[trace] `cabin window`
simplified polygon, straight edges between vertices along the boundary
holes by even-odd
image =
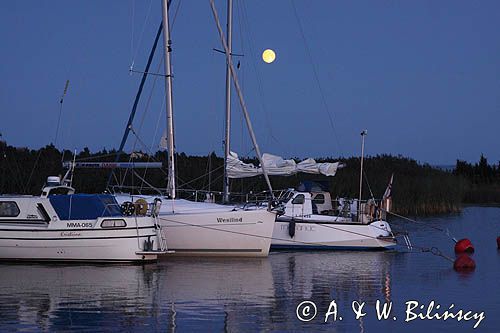
[[[107,219],[102,221],[101,226],[103,228],[122,228],[127,226],[125,220],[121,219]]]
[[[293,198],[292,204],[304,204],[305,200],[305,196],[302,194],[297,195],[294,199]]]
[[[2,201],[4,202],[0,202],[0,217],[17,217],[20,213],[19,207],[18,206],[16,202],[10,201]]]
[[[313,202],[315,204],[324,204],[325,202],[325,198],[324,194],[318,194],[314,197]]]

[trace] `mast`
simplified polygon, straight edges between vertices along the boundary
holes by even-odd
[[[367,135],[367,131],[366,129],[361,132],[362,142],[361,153],[360,170],[360,174],[359,191],[358,210],[358,222],[360,222],[361,210],[362,189],[363,171],[364,148],[365,136]]]
[[[229,200],[229,181],[227,169],[227,157],[230,153],[230,139],[231,117],[231,75],[229,61],[226,60],[226,111],[225,128],[224,151],[224,166],[223,189],[223,202],[227,203]],[[227,52],[230,52],[225,57],[231,57],[232,47],[232,0],[227,0],[227,28],[226,32],[227,44]]]
[[[165,73],[165,87],[166,101],[167,123],[167,143],[168,175],[167,192],[171,199],[175,199],[176,195],[175,174],[175,165],[174,136],[173,119],[172,84],[171,63],[170,58],[171,46],[167,0],[162,0],[163,26],[164,48],[165,57],[164,61]]]
[[[162,23],[160,23],[157,32],[152,48],[150,52],[146,67],[145,67],[137,93],[134,102],[124,133],[118,150],[115,158],[115,162],[119,162],[121,154],[122,154],[129,134],[132,128],[133,121],[135,116],[138,105],[147,77],[159,39],[161,34],[162,28]],[[109,175],[107,183],[107,188],[110,185],[114,171],[113,169]]]
[[[275,198],[271,184],[266,170],[263,162],[262,157],[253,129],[250,119],[243,96],[239,83],[236,71],[232,62],[228,48],[220,23],[217,11],[215,7],[214,0],[209,0],[214,18],[221,41],[225,51],[226,57],[230,70],[233,81],[234,86],[238,96],[240,104],[247,126],[257,157],[261,165],[262,171],[272,198],[274,200]]]

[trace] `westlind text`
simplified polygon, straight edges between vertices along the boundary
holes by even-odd
[[[415,300],[410,300],[405,302],[405,317],[404,322],[409,323],[415,320],[440,320],[444,321],[452,319],[452,320],[468,322],[469,321],[474,321],[473,329],[476,329],[485,318],[485,311],[477,312],[456,308],[454,303],[445,308],[433,301],[426,304],[421,304]],[[299,320],[305,322],[313,320],[318,315],[318,310],[314,302],[310,301],[303,301],[296,307],[296,315]],[[378,299],[375,304],[375,313],[376,317],[379,321],[386,320],[398,320],[393,313],[393,302],[382,302]],[[343,319],[338,310],[338,305],[335,300],[332,300],[329,305],[323,317],[324,322],[342,320]],[[357,320],[367,315],[366,302],[356,301],[351,302],[351,309]]]

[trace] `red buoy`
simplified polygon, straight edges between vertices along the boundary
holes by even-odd
[[[455,253],[472,253],[474,252],[474,248],[470,240],[466,238],[459,240],[455,245],[455,249],[454,247]]]
[[[476,265],[475,261],[466,254],[461,254],[455,261],[453,266],[456,271],[470,271],[475,269]]]
[[[500,249],[500,236],[498,237],[497,238],[497,248]]]

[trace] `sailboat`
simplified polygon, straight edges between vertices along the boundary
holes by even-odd
[[[174,255],[203,256],[236,256],[257,257],[268,256],[276,215],[270,204],[267,208],[253,207],[249,208],[211,203],[195,202],[176,198],[175,163],[172,92],[172,76],[170,54],[172,50],[171,46],[168,7],[167,0],[162,0],[163,18],[163,38],[165,53],[165,86],[166,96],[167,130],[168,172],[167,196],[161,198],[162,203],[158,218],[161,228],[165,230],[166,240],[170,250],[174,251]],[[243,99],[228,47],[220,26],[214,4],[211,2],[213,12],[226,54],[228,67],[240,99],[247,124],[257,155],[260,156],[260,152]],[[145,200],[149,205],[153,205],[156,197],[116,193],[115,198],[121,203],[128,201]],[[266,173],[263,174],[270,188],[270,183]]]
[[[339,209],[334,211],[330,194],[319,186],[304,186],[298,189],[289,189],[281,192],[276,201],[283,206],[283,213],[278,216],[274,227],[272,245],[272,249],[304,249],[363,250],[388,249],[397,246],[396,238],[385,218],[391,204],[382,205],[389,196],[387,189],[382,203],[377,205],[374,199],[365,202],[361,201],[363,173],[364,138],[367,132],[363,130],[362,135],[363,140],[362,145],[359,199],[353,200],[356,206],[351,210],[351,201],[346,200]],[[281,157],[265,153],[262,158],[263,162],[260,167],[241,161],[235,153],[231,153],[227,161],[228,176],[232,178],[245,178],[260,175],[264,166],[270,175],[287,176],[298,173],[305,173],[334,177],[338,169],[346,166],[338,162],[332,163],[318,163],[310,158],[298,163],[291,159],[287,161]],[[390,193],[392,178],[388,188]]]

